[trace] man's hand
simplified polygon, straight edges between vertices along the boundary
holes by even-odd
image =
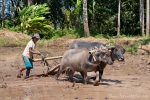
[[[43,55],[39,52],[37,52],[38,55]]]
[[[37,55],[41,55],[42,57],[42,55],[38,50],[34,49],[35,50]]]

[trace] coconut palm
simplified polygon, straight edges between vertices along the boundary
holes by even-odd
[[[140,16],[140,31],[142,32],[140,32],[144,37],[144,1],[142,0],[140,0],[140,9],[139,14],[140,12],[139,16],[140,14],[139,18]]]
[[[5,28],[4,17],[4,0],[2,0],[2,28]]]
[[[149,32],[149,28],[150,30],[149,25],[149,13],[150,15],[149,10],[149,0],[146,0],[146,36],[148,37],[150,35]]]
[[[84,31],[84,35],[85,37],[89,37],[90,35],[88,24],[88,20],[87,7],[87,0],[83,0],[83,17]]]
[[[117,31],[117,35],[120,35],[120,6],[121,0],[119,0],[118,7],[118,22]]]

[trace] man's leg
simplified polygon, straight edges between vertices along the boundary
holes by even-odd
[[[26,76],[23,78],[25,79],[29,78],[30,70],[31,69],[27,69],[26,72]]]
[[[22,74],[22,70],[23,71],[27,68],[25,67],[24,67],[20,69],[18,73],[17,78],[21,78]]]
[[[23,57],[26,68],[26,76],[23,78],[25,79],[29,78],[30,70],[31,69],[33,69],[33,66],[32,59],[28,58],[24,56]]]

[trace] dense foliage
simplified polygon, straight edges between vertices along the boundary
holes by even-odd
[[[23,32],[28,34],[33,32],[36,31],[40,32],[42,34],[42,38],[50,39],[64,36],[68,34],[71,34],[76,37],[80,37],[84,36],[83,28],[83,24],[82,11],[83,13],[82,4],[82,0],[30,0],[31,6],[27,6],[27,0],[5,0],[5,27],[11,30],[18,31],[23,31]],[[104,36],[107,37],[116,36],[117,32],[118,2],[118,0],[88,0],[88,21],[89,25],[90,33],[91,36],[100,37]],[[132,36],[138,36],[142,34],[140,34],[139,13],[139,0],[121,0],[121,35]],[[50,28],[54,26],[54,29]]]
[[[26,7],[19,12],[21,24],[21,28],[23,33],[32,33],[37,32],[41,33],[41,30],[44,30],[42,31],[49,29],[50,29],[52,28],[52,24],[49,20],[44,17],[45,16],[48,14],[49,14],[49,7],[47,7],[47,4],[43,4],[41,5],[34,5]]]

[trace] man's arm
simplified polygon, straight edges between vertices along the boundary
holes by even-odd
[[[41,55],[41,53],[33,50],[31,46],[29,49],[29,51],[30,53],[35,54]]]

